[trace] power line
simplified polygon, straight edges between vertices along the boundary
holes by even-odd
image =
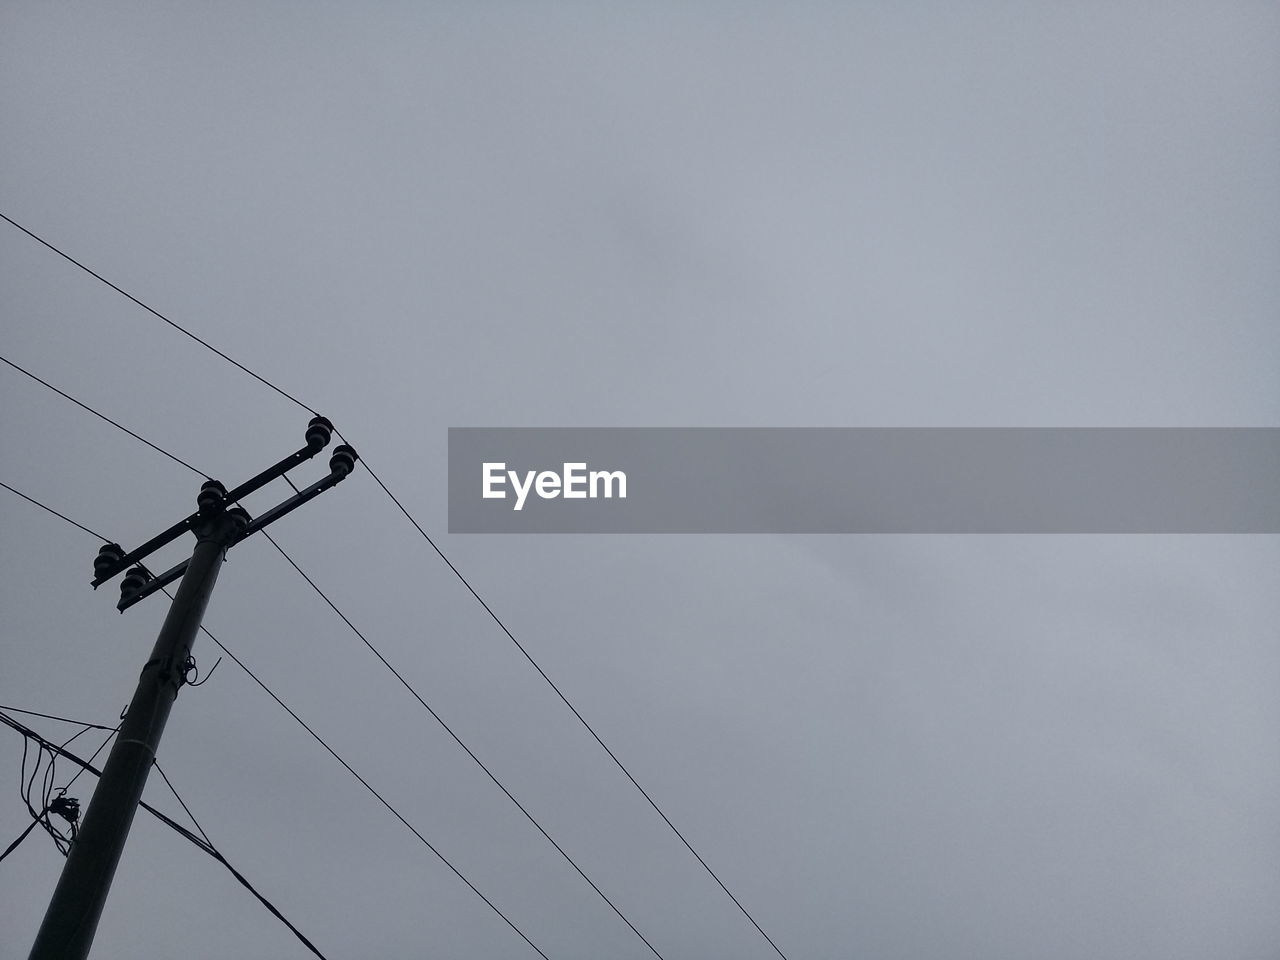
[[[209,846],[213,846],[211,839],[195,817],[184,800],[178,793],[156,758],[152,763],[168,788],[180,805],[204,840]]]
[[[89,728],[114,732],[119,727],[109,727],[40,712],[0,704],[1,710],[49,719]]]
[[[91,755],[88,762],[92,763],[118,733],[120,728],[120,723],[115,728],[111,728],[109,733]],[[86,770],[82,767],[61,790],[65,793]]]
[[[324,960],[324,956],[304,934],[292,923],[243,876],[226,859],[212,844],[157,763],[157,769],[179,802],[200,831],[204,839],[198,837],[169,817],[145,802],[140,802],[141,807],[218,861],[244,886],[314,954]],[[91,765],[96,753],[87,761],[82,760],[59,746],[46,740],[34,731],[0,712],[0,721],[19,732],[27,739],[34,740],[44,749],[54,751],[80,766],[82,774],[86,770],[100,777],[102,772]],[[1,861],[25,836],[25,832],[0,858]]]
[[[119,429],[157,452],[208,479],[212,479],[185,461],[139,435],[133,431],[32,373],[4,356],[0,356],[0,361],[70,401],[96,417]]]
[[[332,601],[310,576],[306,574],[269,534],[263,530],[263,534],[324,601],[391,672],[396,678],[476,764],[595,892],[659,960],[663,960],[662,955],[631,921],[584,871],[572,857],[543,827],[525,807],[402,675],[368,639],[365,635]]]
[[[178,792],[157,760],[153,763],[167,787],[198,831],[208,853],[224,865],[239,882],[243,885],[274,915],[283,922],[310,951],[324,960],[323,956],[310,940],[303,935],[294,925],[283,916],[277,908],[264,897],[229,863],[225,857],[215,846],[204,829],[191,811],[187,803]],[[188,835],[189,831],[181,831]]]
[[[5,483],[0,480],[0,486],[12,493],[45,511],[69,523],[83,531],[106,543],[112,542],[100,534],[82,525],[61,513]]]
[[[6,215],[0,211],[0,219],[4,220],[72,264],[106,285],[167,324],[286,398],[314,415],[319,414],[290,394],[246,367],[193,333],[140,300]]]
[[[402,815],[381,794],[285,703],[248,667],[228,648],[203,625],[199,628],[206,635],[235,662],[313,738],[353,776],[409,830],[451,871],[479,897],[544,960],[549,960],[544,952],[534,944],[514,922],[510,919]],[[163,591],[169,595],[167,588]]]
[[[654,800],[580,712],[548,675],[467,579],[371,468],[362,457],[365,468],[382,489],[504,633],[615,764],[740,911],[783,960],[787,960],[786,956],[772,939]]]
[[[0,852],[0,861],[2,861],[16,849],[37,826],[42,824],[40,819],[33,819],[17,838],[9,844],[2,854]]]
[[[203,625],[199,629],[229,657],[335,759],[432,852],[436,857],[534,950],[544,960],[549,960],[546,954],[499,908],[482,892],[387,800],[295,712],[281,699],[241,660]],[[33,498],[14,490],[6,484],[0,484],[23,498],[101,539],[98,534],[45,506]],[[166,596],[172,597],[167,588],[161,588]]]
[[[372,468],[363,456],[361,460],[369,474],[498,626],[586,729],[591,736],[667,825],[738,909],[783,960],[787,960],[786,956],[745,907],[610,748],[585,718],[546,673],[434,540],[422,527]],[[241,364],[174,321],[165,316],[1,212],[0,217],[46,247],[193,340],[197,342],[308,412],[318,415],[314,409],[265,378]],[[335,433],[345,442],[350,442],[336,428]]]
[[[272,536],[264,530],[263,534],[279,553],[406,689],[464,751],[591,888],[659,960],[664,960],[661,954],[621,910],[585,872],[574,859],[548,832],[541,824],[421,695],[296,562]],[[80,402],[46,381],[0,356],[0,360],[6,363],[86,410],[202,477],[209,478],[207,474],[84,403]],[[286,474],[285,480],[297,493],[297,488]]]

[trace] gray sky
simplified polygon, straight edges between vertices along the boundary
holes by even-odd
[[[1280,11],[1267,4],[796,4],[602,5],[235,4],[206,8],[10,2],[0,14],[0,209],[334,419],[791,958],[1273,958],[1280,879],[1276,537],[450,537],[444,533],[447,426],[1276,426],[1280,224]],[[275,528],[281,542],[668,958],[769,957],[771,952],[371,481],[362,473]],[[207,685],[180,695],[159,758],[222,852],[332,957],[527,957],[535,955],[228,661]],[[645,957],[648,953],[263,540],[233,550],[205,622],[554,958]],[[231,484],[297,446],[307,415],[2,223],[0,352]],[[94,541],[0,490],[1,703],[114,723],[164,615],[159,598],[117,616],[113,588],[89,590]],[[0,371],[4,480],[131,547],[191,510],[198,480],[7,368]],[[150,818],[138,818],[98,934],[95,957],[286,957],[307,954],[223,869]],[[0,866],[0,958],[24,957],[63,861],[35,834]],[[0,843],[27,825],[16,788],[21,739],[0,737]],[[154,776],[147,799],[181,814]]]

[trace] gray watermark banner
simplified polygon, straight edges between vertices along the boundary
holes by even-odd
[[[1280,533],[1280,428],[450,428],[448,438],[448,517],[450,533]]]

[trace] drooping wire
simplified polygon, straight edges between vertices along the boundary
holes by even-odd
[[[296,938],[314,954],[326,960],[318,948],[240,873],[226,859],[211,843],[183,800],[178,794],[157,763],[157,769],[202,836],[198,837],[186,828],[143,800],[139,805],[146,811],[222,864],[264,907],[289,928]],[[94,756],[85,761],[46,740],[34,731],[0,711],[0,720],[24,736],[24,742],[31,740],[48,749],[54,750],[80,767],[80,773],[88,771],[99,777],[102,771],[92,766]],[[9,847],[12,850],[22,838]],[[0,860],[11,851],[6,850]]]
[[[604,902],[659,960],[665,960],[662,955],[635,925],[489,768],[368,638],[333,602],[319,586],[265,529],[262,534],[289,564],[351,630],[498,788],[545,839]],[[149,441],[23,369],[27,375],[92,413],[197,474],[207,479],[208,475]],[[286,473],[283,478],[295,492],[299,492],[292,479]],[[204,680],[188,681],[194,686],[200,685],[212,675],[212,668]],[[0,360],[10,363],[1,356]]]
[[[65,799],[65,787],[55,799],[54,790],[58,752],[89,731],[92,727],[84,726],[56,749],[40,746],[32,759],[30,776],[27,775],[28,745],[24,740],[19,786],[20,795],[30,815],[50,836],[59,852],[66,856],[75,837],[78,826],[78,803]],[[50,817],[54,812],[68,822],[69,834],[54,825]],[[39,811],[33,802],[32,796],[38,777],[41,781]],[[60,801],[55,810],[55,800]]]
[[[362,454],[361,460],[369,474],[470,593],[599,745],[744,916],[782,959],[787,960],[784,953],[667,815],[578,710],[481,596],[467,578],[453,563],[373,469]],[[306,411],[318,416],[317,411],[278,386],[225,354],[193,333],[157,311],[1,212],[0,217],[27,235],[185,335],[203,346]],[[350,442],[340,431],[334,431],[344,442]]]
[[[353,776],[457,877],[474,893],[544,960],[550,959],[512,920],[469,879],[361,775],[295,712],[231,650],[202,624],[200,630],[243,670],[247,675],[283,709],[319,744]],[[31,497],[18,493],[25,499],[100,539],[110,542],[87,528],[65,517]],[[167,588],[161,589],[172,601],[172,595]],[[12,488],[4,485],[8,489],[18,492]]]

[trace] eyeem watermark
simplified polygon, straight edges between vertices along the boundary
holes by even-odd
[[[1280,533],[1280,428],[454,428],[449,431],[449,532],[456,533],[942,533],[946,534],[1137,533]]]
[[[627,495],[627,475],[621,471],[588,471],[586,462],[564,462],[562,472],[527,470],[522,476],[517,470],[508,470],[506,462],[484,462],[482,466],[482,498],[487,499],[508,499],[507,487],[508,482],[514,494],[513,511],[521,511],[531,490],[544,500],[563,498],[567,500],[582,499],[614,498],[625,499]]]

